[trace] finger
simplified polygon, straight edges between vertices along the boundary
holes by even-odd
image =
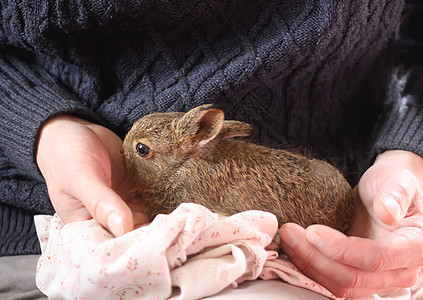
[[[423,264],[423,234],[420,229],[411,227],[400,228],[386,236],[376,240],[354,237],[349,237],[331,228],[321,225],[312,225],[305,230],[305,237],[309,243],[316,247],[320,251],[331,260],[347,265],[371,272],[379,272],[389,270],[404,268],[412,268],[417,267]]]
[[[318,282],[328,290],[335,296],[339,298],[344,298],[348,299],[357,298],[366,298],[372,295],[379,294],[388,294],[393,293],[398,291],[401,287],[390,286],[380,287],[379,288],[363,287],[354,286],[354,281],[349,282],[345,280],[345,283],[340,284],[332,280],[332,278],[324,274],[320,273],[316,269],[311,269],[307,276],[313,279]],[[350,279],[355,277],[352,274],[347,273]],[[346,274],[342,274],[342,275],[334,278],[344,278]]]
[[[408,285],[410,273],[408,269],[400,269],[378,272],[375,270],[368,270],[344,263],[349,259],[339,259],[339,253],[329,256],[318,247],[323,246],[324,250],[332,245],[320,245],[317,247],[309,241],[309,233],[301,227],[295,224],[291,224],[282,228],[280,233],[282,241],[287,242],[286,235],[295,235],[297,240],[290,247],[287,254],[292,259],[297,261],[299,269],[306,273],[311,274],[315,272],[323,274],[327,277],[332,279],[337,285],[352,288],[365,286],[367,288],[403,287],[404,285]],[[362,260],[363,257],[368,255],[366,247],[357,251],[357,249],[353,250],[350,254]],[[285,249],[286,245],[282,244],[282,248]],[[418,270],[418,266],[413,269]],[[403,276],[404,280],[400,280]]]
[[[392,292],[402,287],[408,287],[413,285],[417,278],[418,267],[413,270],[403,269],[378,273],[373,273],[358,269],[332,260],[326,256],[309,243],[305,237],[305,230],[297,225],[293,224],[281,228],[281,238],[282,242],[281,246],[284,251],[287,249],[286,253],[301,272],[323,285],[338,297],[362,297],[377,293],[381,293]],[[284,241],[290,240],[291,245],[287,247]],[[292,243],[292,235],[297,239]]]
[[[130,192],[126,193],[126,197],[124,198],[126,203],[132,212],[134,228],[137,228],[151,222],[152,220],[150,216],[146,213],[147,209],[144,205],[144,201],[142,197],[135,192],[132,185],[128,185],[127,190],[133,192]],[[122,194],[118,194],[121,195],[122,197]]]
[[[90,176],[88,179],[86,176],[84,180],[76,180],[74,184],[80,184],[79,188],[73,188],[74,192],[73,196],[82,202],[94,219],[98,221],[113,234],[116,236],[120,236],[132,230],[134,226],[132,213],[129,207],[117,193],[107,185],[107,183],[103,180],[94,176]]]
[[[391,293],[403,288],[408,288],[414,285],[417,281],[418,268],[412,269],[391,270],[386,272],[376,273],[365,272],[356,269],[344,270],[340,268],[332,261],[328,261],[328,263],[322,263],[310,269],[306,275],[318,282],[338,297],[349,298],[365,297],[370,295],[377,294]],[[323,258],[316,254],[316,260],[320,262]],[[302,260],[301,255],[297,255],[297,261]]]
[[[403,219],[407,212],[410,205],[416,194],[418,185],[414,176],[407,170],[402,170],[400,178],[395,178],[396,182],[388,181],[382,185],[374,201],[373,208],[377,217],[383,222],[388,225],[395,225]]]
[[[391,226],[396,224],[403,219],[407,212],[409,205],[416,195],[417,191],[418,183],[416,178],[408,169],[401,166],[397,167],[389,165],[373,165],[362,177],[358,185],[358,194],[364,205],[375,220]]]
[[[133,216],[133,220],[134,228],[137,228],[149,223],[151,220],[145,213],[141,212],[134,211],[132,212]]]
[[[79,201],[72,196],[66,193],[60,192],[62,193],[51,193],[49,192],[50,198],[56,213],[60,216],[60,219],[66,224],[71,222],[75,222],[89,220],[93,218],[85,206]],[[67,203],[67,205],[57,205],[57,203]]]

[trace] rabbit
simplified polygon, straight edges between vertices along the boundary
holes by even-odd
[[[248,123],[232,120],[224,120],[224,111],[209,104],[196,107],[186,113],[178,112],[148,114],[135,122],[123,141],[121,151],[125,168],[134,180],[137,190],[144,202],[148,215],[152,217],[161,213],[169,213],[184,201],[200,204],[220,215],[226,216],[249,210],[258,210],[271,212],[275,215],[280,226],[287,222],[294,222],[306,227],[312,224],[323,224],[345,232],[350,225],[355,212],[351,186],[336,168],[325,161],[313,159],[285,150],[274,149],[259,145],[243,138],[250,136],[252,128]]]

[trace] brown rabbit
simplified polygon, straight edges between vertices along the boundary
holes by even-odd
[[[200,204],[221,215],[229,215],[248,210],[262,210],[275,214],[280,225],[286,222],[294,222],[304,226],[319,223],[344,231],[349,227],[354,211],[354,205],[350,186],[337,169],[324,161],[308,158],[283,150],[272,149],[237,138],[248,136],[251,130],[250,124],[237,121],[224,121],[224,114],[222,110],[214,108],[210,105],[204,105],[195,108],[188,112],[155,113],[144,117],[137,121],[125,138],[121,151],[126,169],[132,176],[147,208],[147,213],[152,217],[160,213],[169,213],[184,201]]]

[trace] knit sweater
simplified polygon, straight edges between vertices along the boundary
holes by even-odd
[[[36,165],[35,155],[39,130],[46,120],[58,114],[69,113],[106,126],[123,138],[133,123],[142,116],[155,111],[185,111],[203,103],[214,103],[223,108],[227,118],[249,122],[253,125],[257,142],[274,147],[299,146],[339,166],[353,184],[365,167],[379,152],[388,149],[406,149],[423,156],[422,134],[417,129],[423,121],[418,99],[422,94],[404,98],[403,79],[412,74],[393,67],[383,55],[392,44],[398,33],[404,5],[402,1],[375,0],[361,1],[318,0],[282,1],[213,1],[152,0],[134,1],[63,1],[43,0],[35,6],[32,1],[2,1],[0,8],[0,256],[40,252],[32,220],[34,214],[53,212],[44,181]]]

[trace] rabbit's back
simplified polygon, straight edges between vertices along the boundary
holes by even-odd
[[[306,226],[317,223],[327,225],[344,231],[349,226],[354,211],[351,190],[349,185],[337,169],[325,162],[318,160],[311,160],[288,151],[271,149],[251,143],[238,140],[228,140],[213,146],[213,151],[207,148],[193,155],[183,162],[175,172],[166,180],[167,184],[150,195],[152,214],[163,213],[169,213],[183,202],[191,202],[201,204],[222,215],[229,215],[248,210],[260,210],[272,212],[276,215],[279,223],[293,222]]]

